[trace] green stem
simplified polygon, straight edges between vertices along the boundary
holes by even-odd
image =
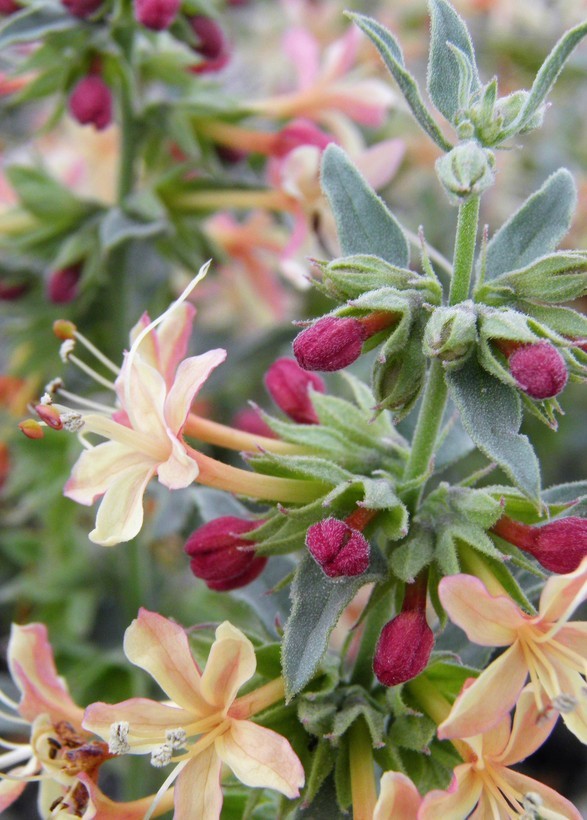
[[[377,799],[373,759],[373,747],[368,728],[363,718],[358,718],[350,728],[350,768],[353,815],[354,820],[372,820]]]
[[[478,225],[480,196],[473,196],[461,205],[459,209],[455,247],[453,270],[449,296],[449,305],[455,305],[469,298]]]
[[[118,173],[118,202],[120,203],[132,192],[134,185],[134,174],[136,158],[136,128],[130,92],[124,79],[120,85],[119,95],[120,127],[120,161]]]

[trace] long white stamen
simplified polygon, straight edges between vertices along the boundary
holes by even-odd
[[[179,763],[165,780],[159,789],[149,809],[142,820],[150,820],[164,795],[189,761],[189,758]]]
[[[0,767],[3,768],[12,766],[25,760],[30,758],[32,754],[32,748],[29,743],[20,748],[4,754],[0,755]]]
[[[62,388],[58,388],[56,392],[58,396],[64,398],[69,401],[77,403],[81,406],[111,415],[115,412],[115,408],[106,405],[80,396]]]
[[[8,696],[0,689],[0,701],[16,711],[18,710],[18,704],[12,699]]]
[[[97,382],[108,389],[114,391],[115,387],[114,382],[111,381],[102,376],[96,371],[73,354],[69,354],[67,358],[71,362]]]
[[[117,376],[121,369],[118,367],[83,335],[76,331],[74,334],[75,339],[85,346],[87,350],[91,352],[101,363]]]

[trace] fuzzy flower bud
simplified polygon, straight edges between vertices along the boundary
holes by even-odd
[[[521,390],[533,399],[542,400],[555,397],[564,389],[568,379],[568,372],[564,359],[558,350],[548,341],[543,341],[533,344],[527,344],[516,347],[509,356],[509,367],[511,373]]]
[[[426,355],[432,358],[437,358],[444,363],[458,365],[462,363],[472,350],[477,338],[476,317],[473,302],[465,302],[460,305],[449,307],[437,307],[433,312],[425,328],[423,343],[423,350]]]
[[[529,526],[513,520],[505,515],[491,529],[495,534],[533,556],[546,569],[559,574],[566,574],[576,571],[587,554],[587,519],[576,517],[560,519],[541,526]]]
[[[181,0],[134,0],[134,11],[135,17],[139,23],[150,29],[157,31],[163,30],[169,27],[175,18],[179,10],[181,4]]]
[[[251,541],[238,537],[257,528],[264,522],[246,520],[231,516],[225,516],[206,523],[192,533],[185,545],[184,550],[191,557],[190,566],[195,576],[205,581],[209,588],[218,591],[226,591],[236,589],[246,585],[258,577],[267,563],[267,557],[256,556]]]
[[[379,638],[375,651],[373,667],[377,679],[385,686],[394,686],[410,680],[420,674],[426,668],[434,643],[433,633],[427,622],[425,612],[420,610],[403,611],[385,625]]]
[[[334,518],[328,518],[313,525],[308,529],[306,537],[306,546],[325,574],[330,578],[356,576],[365,572],[369,565],[370,548],[369,543],[362,533],[345,522]]]
[[[325,393],[325,386],[323,380],[318,376],[300,368],[295,360],[287,358],[280,358],[273,363],[265,375],[264,381],[266,388],[276,405],[293,420],[300,424],[318,424],[318,419],[310,397],[310,387],[318,392]]]
[[[73,118],[82,125],[91,124],[98,130],[102,130],[109,126],[112,120],[112,95],[110,89],[98,75],[88,75],[80,80],[76,85],[69,99],[69,109]]]
[[[436,161],[436,171],[440,180],[452,203],[458,205],[472,195],[481,193],[493,184],[495,176],[493,168],[495,160],[493,154],[473,139],[458,145]]]
[[[346,367],[358,359],[361,354],[363,343],[368,336],[368,332],[358,319],[350,317],[338,317],[328,316],[319,320],[313,325],[300,333],[293,342],[293,351],[300,366],[305,370],[336,371]]]
[[[82,19],[90,16],[97,11],[102,4],[103,0],[62,0],[62,5],[73,15]]]
[[[66,304],[72,301],[77,297],[78,291],[78,285],[81,274],[81,265],[77,264],[54,271],[50,275],[47,284],[47,295],[50,301],[55,304]]]

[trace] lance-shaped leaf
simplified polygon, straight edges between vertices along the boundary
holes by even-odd
[[[367,572],[353,578],[329,579],[308,554],[300,563],[291,589],[292,611],[285,628],[282,656],[283,668],[286,685],[286,695],[288,699],[301,691],[314,675],[327,648],[329,637],[343,610],[352,599],[361,586],[381,579],[385,571],[385,564],[378,551],[372,548],[370,566]]]
[[[428,91],[435,106],[451,123],[455,123],[457,113],[461,107],[469,102],[471,94],[480,89],[480,82],[471,37],[463,20],[446,0],[430,0],[431,28],[431,38],[428,67]]]
[[[409,263],[409,245],[404,232],[383,201],[373,190],[348,158],[344,151],[331,143],[323,154],[321,181],[322,187],[328,198],[335,218],[339,238],[343,254],[368,254],[380,256],[387,261],[400,267],[406,267]]]
[[[519,433],[522,418],[520,401],[515,389],[504,384],[481,367],[475,357],[471,357],[460,370],[447,373],[446,377],[451,397],[460,412],[463,425],[480,450],[491,460],[496,462],[502,467],[512,480],[530,499],[540,503],[540,473],[538,461],[528,437]]]
[[[518,270],[525,267],[535,260],[553,251],[569,229],[576,205],[576,190],[572,176],[566,169],[562,168],[549,177],[541,188],[528,198],[518,211],[497,231],[488,243],[485,264],[486,271],[485,279],[494,279],[507,271]]]
[[[406,68],[402,51],[395,37],[382,25],[367,16],[347,12],[346,14],[372,41],[377,48],[388,69],[398,84],[417,121],[424,130],[443,151],[451,151],[452,145],[443,135],[427,108],[424,102],[416,80]]]
[[[480,288],[477,293],[477,299],[490,302],[495,288],[495,298],[500,299],[502,288],[508,289],[511,297],[554,303],[571,301],[584,295],[587,291],[587,253],[578,252],[560,252],[541,258],[525,268],[504,274],[495,281]]]

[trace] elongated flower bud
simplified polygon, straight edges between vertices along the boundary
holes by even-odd
[[[367,331],[358,319],[350,317],[324,317],[310,327],[300,333],[293,342],[293,348],[294,354],[299,364],[303,369],[311,371],[315,370],[329,372],[343,369],[358,359],[361,354],[363,342],[367,339]]]
[[[357,576],[365,572],[369,565],[370,547],[369,543],[363,534],[346,522],[333,518],[328,518],[313,525],[308,529],[306,537],[306,546],[313,557],[327,576],[332,578]]]
[[[88,75],[80,80],[75,87],[69,99],[69,109],[73,118],[82,125],[91,124],[98,130],[102,130],[109,126],[112,120],[112,93],[100,76],[96,75]]]
[[[218,23],[213,19],[204,15],[197,15],[190,18],[189,22],[198,42],[194,50],[204,58],[203,62],[189,69],[194,73],[207,73],[221,70],[229,60],[228,44],[224,33]]]
[[[102,4],[103,0],[62,0],[62,5],[73,15],[82,19],[90,16],[97,11]]]
[[[543,566],[554,573],[565,574],[576,571],[587,553],[587,519],[576,517],[560,519],[541,526],[530,526],[513,520],[506,516],[502,517],[492,528],[492,532],[531,555]]]
[[[54,271],[50,274],[47,285],[47,293],[49,300],[55,304],[65,304],[71,302],[76,298],[78,291],[78,286],[82,268],[81,263]]]
[[[312,121],[301,118],[295,120],[284,127],[276,136],[274,147],[272,153],[278,157],[283,157],[293,150],[304,145],[310,145],[315,146],[323,150],[333,139],[327,134],[315,125]]]
[[[310,387],[321,393],[325,393],[325,384],[320,377],[301,368],[295,360],[283,357],[275,361],[268,370],[264,379],[265,385],[275,404],[294,421],[301,424],[315,424],[319,422],[310,397]]]
[[[267,557],[257,556],[250,541],[238,537],[257,528],[264,522],[246,520],[231,516],[225,516],[204,524],[192,533],[185,545],[184,550],[191,557],[190,566],[193,574],[204,581],[211,590],[226,591],[236,589],[246,585],[259,576],[267,563]]]
[[[181,0],[135,0],[134,5],[134,12],[136,20],[146,27],[156,31],[160,31],[169,27],[177,15],[181,4]]]
[[[535,344],[528,344],[517,347],[509,356],[509,362],[510,372],[522,390],[533,399],[540,400],[551,398],[559,394],[564,388],[568,379],[568,372],[564,359],[556,348],[549,341],[542,341]]]

